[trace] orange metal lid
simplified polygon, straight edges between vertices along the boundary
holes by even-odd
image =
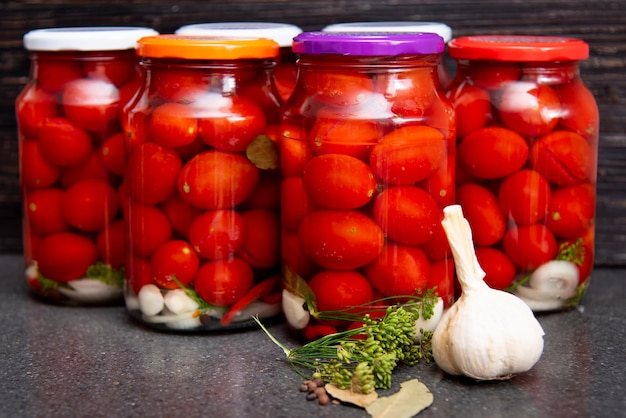
[[[500,35],[487,35],[483,36],[467,36],[452,39],[448,45],[448,52],[451,57],[458,59],[508,61],[518,61],[522,62],[535,61],[569,61],[586,59],[589,54],[589,48],[587,43],[579,39],[566,37],[546,36]]]
[[[142,57],[159,58],[204,59],[222,60],[243,59],[264,59],[277,57],[279,53],[279,45],[272,39],[243,37],[203,36],[196,36],[171,34],[167,35],[149,36],[138,40],[137,54]]]

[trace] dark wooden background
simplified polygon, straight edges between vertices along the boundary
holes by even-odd
[[[449,0],[380,0],[334,1],[321,0],[301,1],[272,0],[260,1],[174,1],[152,0],[67,1],[47,0],[12,1],[2,0],[0,4],[0,159],[0,252],[21,252],[20,207],[16,129],[14,113],[14,101],[27,79],[29,66],[28,56],[22,46],[22,35],[29,30],[46,27],[109,25],[149,26],[162,33],[170,33],[183,24],[214,21],[260,21],[293,23],[306,30],[317,30],[328,24],[348,21],[415,20],[444,22],[453,28],[453,36],[477,34],[519,34],[562,35],[582,38],[590,44],[590,58],[581,65],[582,76],[594,94],[599,106],[601,118],[597,210],[596,265],[626,265],[626,108],[624,104],[626,83],[626,0],[533,0],[515,1],[475,0],[471,1]]]

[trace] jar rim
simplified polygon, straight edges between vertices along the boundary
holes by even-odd
[[[169,34],[141,38],[138,42],[137,54],[142,57],[157,58],[202,59],[210,60],[253,59],[261,59],[276,58],[279,54],[279,45],[271,39],[251,37],[185,35]]]
[[[222,36],[257,37],[268,38],[274,40],[281,47],[291,47],[293,38],[304,31],[299,27],[293,24],[269,22],[210,22],[185,25],[178,28],[174,33],[184,35]]]
[[[23,46],[30,51],[107,51],[135,49],[138,40],[143,37],[157,35],[158,32],[150,28],[143,27],[109,26],[99,27],[68,27],[36,29],[28,32],[23,36]]]
[[[305,32],[295,37],[292,47],[294,54],[331,54],[347,56],[389,56],[419,54],[438,54],[443,53],[445,46],[443,38],[435,33],[419,32],[329,32],[318,31],[314,32]]]
[[[587,59],[589,52],[589,46],[585,41],[576,38],[553,36],[499,35],[481,35],[477,36],[467,36],[452,39],[448,45],[448,52],[451,57],[457,59],[508,61],[519,62],[534,61],[566,61]]]

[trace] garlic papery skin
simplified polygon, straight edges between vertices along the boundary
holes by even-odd
[[[469,224],[465,218],[459,205],[444,207],[444,219],[442,223],[453,253],[457,274],[462,290],[461,296],[443,315],[433,334],[432,342],[433,356],[437,365],[449,375],[464,375],[477,380],[507,379],[516,374],[526,372],[534,366],[542,355],[544,343],[544,331],[527,304],[516,296],[506,292],[490,288],[483,280],[485,275],[476,258]]]

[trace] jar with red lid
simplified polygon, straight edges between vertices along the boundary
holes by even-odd
[[[153,328],[167,330],[206,331],[242,327],[254,324],[253,314],[265,319],[280,314],[280,239],[278,149],[275,144],[279,114],[279,102],[273,84],[272,69],[280,47],[269,39],[161,35],[139,39],[138,52],[146,76],[142,85],[126,109],[126,166],[123,199],[127,228],[126,243],[128,247],[126,305],[132,317]]]
[[[594,236],[599,117],[595,98],[581,79],[579,65],[588,55],[588,45],[580,39],[548,36],[470,36],[453,39],[449,44],[449,53],[457,62],[457,74],[446,94],[457,110],[457,197],[471,226],[478,259],[486,273],[485,281],[492,287],[509,290],[524,300],[535,311],[557,310],[577,305],[589,284],[594,258]]]
[[[137,27],[82,27],[39,29],[26,33],[22,41],[30,54],[31,66],[29,81],[16,100],[20,163],[20,179],[23,204],[23,241],[27,283],[34,293],[50,301],[71,304],[118,303],[123,301],[124,260],[122,215],[118,195],[123,173],[123,155],[122,108],[132,95],[140,80],[138,60],[135,53],[136,41],[143,36],[157,34],[153,29]]]
[[[306,32],[294,38],[293,49],[299,57],[296,89],[283,110],[281,126],[280,163],[282,178],[281,203],[283,285],[283,309],[289,326],[306,340],[347,328],[365,313],[381,316],[389,305],[416,301],[432,289],[439,297],[434,300],[438,314],[453,301],[453,266],[449,246],[440,223],[444,206],[454,203],[455,118],[453,108],[438,89],[437,72],[438,58],[444,47],[443,38],[433,33],[406,34]]]
[[[331,24],[323,28],[322,31],[329,32],[381,32],[394,33],[399,32],[434,33],[442,37],[446,45],[452,38],[452,28],[443,22],[419,21],[373,21],[371,22],[348,22]],[[452,78],[445,62],[446,57],[445,51],[441,54],[438,68],[437,66],[438,77],[441,84],[441,88],[445,89],[450,83]]]
[[[296,58],[291,48],[291,44],[294,37],[302,32],[301,28],[293,24],[273,22],[210,22],[185,25],[176,30],[176,34],[191,35],[228,36],[240,36],[260,38],[267,38],[275,41],[280,46],[280,53],[276,60],[276,65],[273,70],[275,86],[282,100],[286,101],[291,94],[295,85],[296,75]]]

